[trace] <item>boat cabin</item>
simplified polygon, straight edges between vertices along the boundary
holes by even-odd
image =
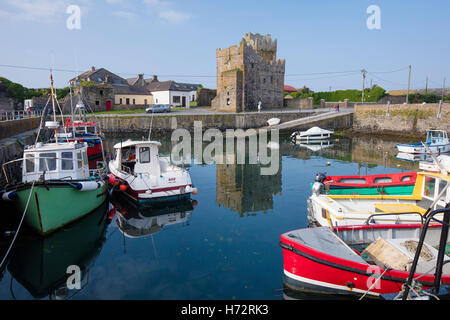
[[[148,174],[156,176],[160,176],[161,170],[158,148],[161,146],[161,143],[154,141],[127,141],[116,144],[114,147],[116,151],[116,156],[114,162],[114,167],[123,172],[131,174]]]
[[[448,144],[449,142],[448,135],[447,137],[447,132],[444,130],[428,130],[427,133],[427,138],[426,142],[429,144]]]
[[[25,149],[22,170],[23,182],[29,182],[38,180],[42,178],[45,180],[60,179],[66,179],[73,180],[86,179],[90,175],[88,166],[87,147],[87,143],[65,142],[63,143],[52,143],[46,144],[38,143]]]

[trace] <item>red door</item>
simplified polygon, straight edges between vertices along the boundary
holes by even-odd
[[[106,101],[106,109],[107,111],[111,111],[111,101]]]

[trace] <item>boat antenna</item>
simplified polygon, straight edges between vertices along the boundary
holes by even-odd
[[[75,126],[74,122],[75,120],[74,116],[73,103],[72,86],[72,83],[73,82],[69,81],[69,85],[70,99],[71,113],[72,131],[73,137],[75,140]]]
[[[148,140],[150,141],[151,134],[152,130],[152,126],[154,114],[153,109],[152,111],[151,122],[149,130]]]
[[[51,92],[51,98],[53,110],[53,115],[54,121],[56,124],[56,115],[55,104],[54,91],[53,82],[52,69],[50,69],[50,74],[51,88],[50,86]],[[55,135],[56,143],[58,143],[58,138],[56,130],[57,130],[55,127]]]

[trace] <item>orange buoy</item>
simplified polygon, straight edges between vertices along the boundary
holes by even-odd
[[[198,189],[196,187],[192,193],[195,195],[198,193]]]

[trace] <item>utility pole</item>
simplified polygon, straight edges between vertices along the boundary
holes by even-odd
[[[411,70],[411,65],[409,65],[409,70],[408,83],[408,87],[406,99],[406,104],[410,103],[409,102],[409,96],[410,86]]]
[[[445,93],[445,84],[446,80],[445,76],[443,82],[442,97],[442,103],[444,101]]]
[[[426,84],[425,93],[425,97],[427,95],[428,87],[428,75],[426,78]]]
[[[365,80],[367,71],[364,69],[361,70],[363,78],[362,89],[362,101],[364,104],[365,100]]]

